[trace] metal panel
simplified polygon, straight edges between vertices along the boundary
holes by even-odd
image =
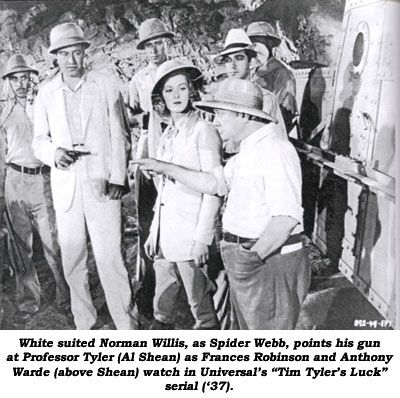
[[[379,113],[378,112],[376,127],[376,131],[370,164],[373,169],[395,179],[395,117],[398,105],[395,99],[396,94],[394,85],[392,81],[383,81],[381,89]]]
[[[330,148],[333,152],[354,158],[366,164],[368,160],[369,150],[374,138],[373,131],[370,127],[370,120],[373,126],[378,110],[378,104],[380,89],[380,83],[378,79],[379,61],[382,43],[381,39],[384,23],[384,12],[385,2],[375,2],[368,6],[349,9],[344,42],[341,51],[340,64],[338,68],[334,101]]]
[[[394,321],[395,307],[396,279],[395,244],[395,237],[393,232],[395,225],[395,203],[388,201],[383,197],[378,196],[373,193],[368,193],[367,206],[365,214],[363,237],[361,246],[360,259],[355,274],[354,282],[366,296],[384,316]]]
[[[332,87],[324,86],[320,76],[316,75],[297,87],[304,87],[303,102],[305,97],[320,117],[313,120],[314,124],[325,117],[328,122],[319,141],[314,140],[316,136],[304,134],[302,143],[298,143],[304,166],[311,171],[320,166],[320,181],[317,193],[312,195],[317,201],[312,235],[314,241],[332,261],[372,304],[389,320],[398,325],[395,302],[396,292],[395,279],[395,117],[398,113],[394,77],[397,59],[394,46],[396,35],[396,17],[400,9],[400,1],[348,0],[343,21],[342,38],[336,65],[330,70],[336,72],[330,80]],[[312,123],[302,114],[305,127]],[[311,199],[307,207],[312,209]],[[312,164],[315,168],[310,168],[307,164]]]

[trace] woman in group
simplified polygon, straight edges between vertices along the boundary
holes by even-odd
[[[155,258],[154,264],[156,283],[154,302],[154,318],[153,329],[173,328],[177,309],[176,305],[180,286],[184,287],[190,308],[195,321],[193,329],[220,329],[212,300],[213,286],[206,274],[206,265],[208,258],[209,247],[213,241],[221,202],[217,196],[201,194],[173,180],[163,178],[158,184],[158,195],[150,234],[145,244],[147,256]],[[170,116],[170,121],[158,144],[157,158],[196,170],[211,171],[221,164],[221,140],[215,128],[207,122],[201,119],[192,106],[192,101],[197,99],[198,89],[202,82],[200,70],[191,65],[184,65],[174,59],[162,64],[157,71],[155,84],[152,91],[153,106],[160,106],[160,102],[165,105],[165,110]]]

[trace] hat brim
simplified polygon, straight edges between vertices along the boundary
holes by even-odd
[[[261,33],[261,32],[257,34],[255,33],[248,35],[250,39],[250,40],[254,37],[264,37],[268,38],[273,39],[273,46],[276,47],[280,45],[282,40],[281,39],[279,36],[273,34],[269,34]]]
[[[253,44],[246,47],[232,47],[228,49],[224,50],[220,53],[216,55],[212,58],[213,60],[216,64],[220,64],[224,56],[232,54],[240,51],[244,51],[254,53],[254,56],[257,56],[257,53],[255,49]]]
[[[33,68],[29,67],[17,67],[7,71],[2,75],[2,79],[4,79],[11,75],[15,73],[26,72],[34,73],[34,74],[38,75],[39,73],[39,71]]]
[[[197,68],[193,66],[179,66],[181,67],[176,67],[169,70],[155,82],[155,83],[152,90],[152,96],[155,95],[159,94],[161,90],[161,86],[164,80],[170,75],[174,73],[174,74],[179,72],[188,73],[192,81],[196,81],[202,77],[202,72]]]
[[[87,48],[91,45],[90,41],[83,39],[76,39],[72,38],[70,39],[60,40],[49,47],[48,52],[51,54],[56,54],[58,50],[71,46],[75,45],[82,44]]]
[[[263,111],[249,107],[244,106],[233,103],[221,101],[216,101],[210,100],[212,101],[202,101],[194,102],[193,106],[197,109],[211,113],[215,113],[215,110],[226,110],[235,112],[248,114],[270,122],[277,123],[277,119]]]
[[[136,46],[136,49],[140,50],[144,50],[145,48],[145,43],[149,41],[150,40],[163,37],[167,38],[171,38],[175,37],[175,34],[171,32],[165,31],[167,32],[161,32],[155,33],[149,36],[144,39],[139,41]]]

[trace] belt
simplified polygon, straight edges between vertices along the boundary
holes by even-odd
[[[240,244],[252,241],[256,241],[258,239],[247,238],[238,236],[234,234],[232,234],[226,231],[224,231],[223,234],[223,240],[225,240],[227,242]]]
[[[292,252],[301,249],[303,246],[303,235],[301,233],[290,235],[284,245],[272,253],[271,255],[279,253],[283,254]],[[224,230],[223,235],[223,240],[227,242],[241,244],[248,242],[252,242],[256,243],[257,239],[241,237],[230,233]]]
[[[17,165],[18,164],[10,163],[9,162],[8,166],[17,171],[26,174],[34,175],[45,174],[50,172],[50,167],[46,165],[39,166],[35,168],[31,168]]]

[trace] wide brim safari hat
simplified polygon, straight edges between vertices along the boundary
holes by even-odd
[[[2,74],[2,78],[5,79],[9,76],[15,73],[24,72],[28,72],[33,73],[37,75],[39,72],[35,69],[29,66],[25,58],[22,54],[16,54],[12,56],[11,56],[7,63],[5,72]]]
[[[273,39],[274,47],[278,46],[281,42],[281,38],[276,34],[274,29],[272,25],[265,21],[258,21],[250,24],[247,29],[247,34],[250,39],[255,36],[262,36],[267,37]]]
[[[247,80],[239,79],[229,79],[222,82],[219,87],[212,100],[194,102],[193,106],[198,109],[211,113],[215,113],[215,110],[226,110],[251,115],[270,122],[277,123],[277,119],[263,110],[263,93],[261,87],[256,83]]]
[[[79,44],[85,45],[85,49],[90,46],[90,41],[85,38],[83,31],[81,27],[75,23],[71,22],[67,22],[56,26],[51,30],[50,35],[50,46],[48,50],[49,54],[56,54],[58,50],[67,47]]]
[[[164,23],[160,19],[156,18],[151,18],[146,20],[140,25],[139,30],[139,41],[135,47],[139,50],[145,50],[145,43],[150,40],[155,39],[161,37],[171,38],[175,36],[175,34],[167,29]]]
[[[254,57],[256,54],[253,44],[250,39],[246,33],[243,29],[237,28],[239,29],[231,29],[228,33],[225,42],[223,51],[216,55],[213,59],[217,64],[221,63],[224,56],[240,51],[244,50],[248,52],[254,53]]]
[[[174,59],[165,62],[158,67],[156,71],[155,79],[155,83],[152,89],[152,96],[156,95],[161,93],[163,83],[168,76],[181,72],[187,74],[191,78],[192,82],[201,81],[202,75],[201,70],[194,66],[190,64],[186,64]]]

